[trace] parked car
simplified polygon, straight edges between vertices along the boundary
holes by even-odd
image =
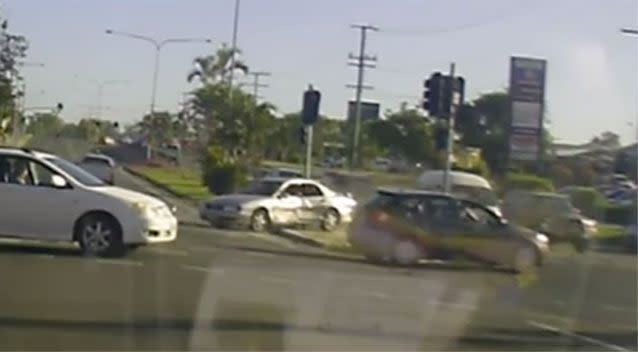
[[[211,200],[203,202],[200,207],[200,217],[217,227],[230,226],[248,227],[252,230],[258,232],[268,230],[272,225],[283,226],[306,224],[317,224],[327,231],[331,231],[341,224],[346,224],[350,222],[352,213],[357,204],[355,200],[348,196],[339,194],[320,183],[309,179],[295,178],[267,177],[256,181],[247,188],[237,194],[216,197]]]
[[[299,171],[294,169],[288,168],[259,168],[255,173],[253,177],[254,179],[269,178],[304,178],[303,174]]]
[[[79,166],[83,168],[83,169],[107,183],[113,185],[115,180],[115,169],[116,165],[114,160],[110,157],[102,154],[91,153],[93,154],[88,154],[79,162]]]
[[[0,235],[12,237],[56,241],[78,242],[84,254],[91,255],[122,255],[129,249],[148,244],[170,242],[176,239],[178,227],[177,219],[165,203],[153,197],[122,188],[110,186],[73,163],[52,154],[23,149],[0,148],[0,231]]]
[[[485,206],[498,215],[502,216],[498,198],[493,190],[491,185],[488,180],[478,175],[465,172],[455,171],[449,172],[451,191],[454,195],[474,201],[478,202]],[[444,190],[444,170],[429,170],[422,173],[418,178],[416,182],[419,189],[431,191],[436,191],[440,192]]]
[[[583,216],[571,203],[567,195],[555,193],[516,190],[508,193],[503,199],[503,213],[508,220],[523,226],[542,231],[548,235],[552,243],[565,242],[571,243],[579,252],[586,249],[592,233],[596,230],[596,222]]]
[[[509,266],[518,271],[531,270],[542,263],[548,249],[548,238],[543,234],[508,223],[488,208],[479,203],[444,193],[418,190],[402,190],[380,189],[372,199],[357,214],[348,232],[348,238],[352,246],[373,262],[397,262],[401,264],[413,264],[422,259],[447,259],[459,255],[489,263]]]

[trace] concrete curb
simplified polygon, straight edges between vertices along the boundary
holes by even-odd
[[[281,237],[285,238],[293,242],[300,243],[317,248],[328,249],[324,244],[318,241],[309,238],[304,235],[300,232],[292,229],[280,228],[273,231],[272,234]]]

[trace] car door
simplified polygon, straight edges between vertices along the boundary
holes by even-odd
[[[319,220],[322,216],[328,205],[324,193],[316,184],[308,182],[301,183],[302,201],[302,206],[299,213],[300,218],[302,222],[307,223]]]
[[[36,238],[47,240],[68,240],[72,239],[73,224],[77,215],[78,200],[76,191],[71,187],[62,189],[54,187],[52,183],[52,176],[56,174],[53,170],[39,161],[30,158],[15,156],[5,157],[5,160],[15,173],[20,167],[26,166],[26,178],[21,180],[15,175],[9,177],[9,181],[2,184],[0,205],[2,209],[0,219],[3,224],[3,232],[8,235],[21,237]]]
[[[301,185],[297,183],[291,183],[289,182],[282,185],[281,189],[276,194],[276,200],[271,210],[271,219],[274,223],[281,224],[296,224],[300,222],[300,214],[302,206],[303,206]]]
[[[492,262],[501,263],[510,263],[513,256],[516,251],[516,245],[515,238],[508,233],[497,217],[486,208],[475,203],[463,201],[459,203],[459,211],[458,226],[460,239],[458,244],[462,251],[471,256]]]

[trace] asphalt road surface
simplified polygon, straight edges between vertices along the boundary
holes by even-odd
[[[375,266],[358,259],[292,243],[272,235],[215,230],[196,222],[187,202],[174,200],[180,208],[179,216],[185,218],[176,243],[143,248],[122,259],[84,258],[74,246],[15,241],[0,241],[0,348],[7,350],[386,350],[572,350],[613,351],[636,350],[636,279],[636,256],[593,252],[580,256],[567,249],[559,250],[538,273],[537,280],[527,284],[509,272],[472,264],[429,263],[410,268]],[[120,172],[116,182],[124,187],[163,194],[129,175]]]

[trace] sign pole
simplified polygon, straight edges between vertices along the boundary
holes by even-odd
[[[312,153],[313,145],[313,125],[306,125],[305,127],[307,135],[306,148],[305,166],[304,171],[306,179],[307,178],[311,178]]]
[[[449,83],[451,85],[449,90],[451,95],[451,101],[450,112],[448,122],[447,148],[446,149],[446,162],[443,180],[444,190],[446,194],[450,194],[450,175],[452,163],[453,148],[454,140],[453,136],[454,134],[454,122],[456,113],[455,94],[456,96],[454,85],[455,64],[454,62],[450,64]]]

